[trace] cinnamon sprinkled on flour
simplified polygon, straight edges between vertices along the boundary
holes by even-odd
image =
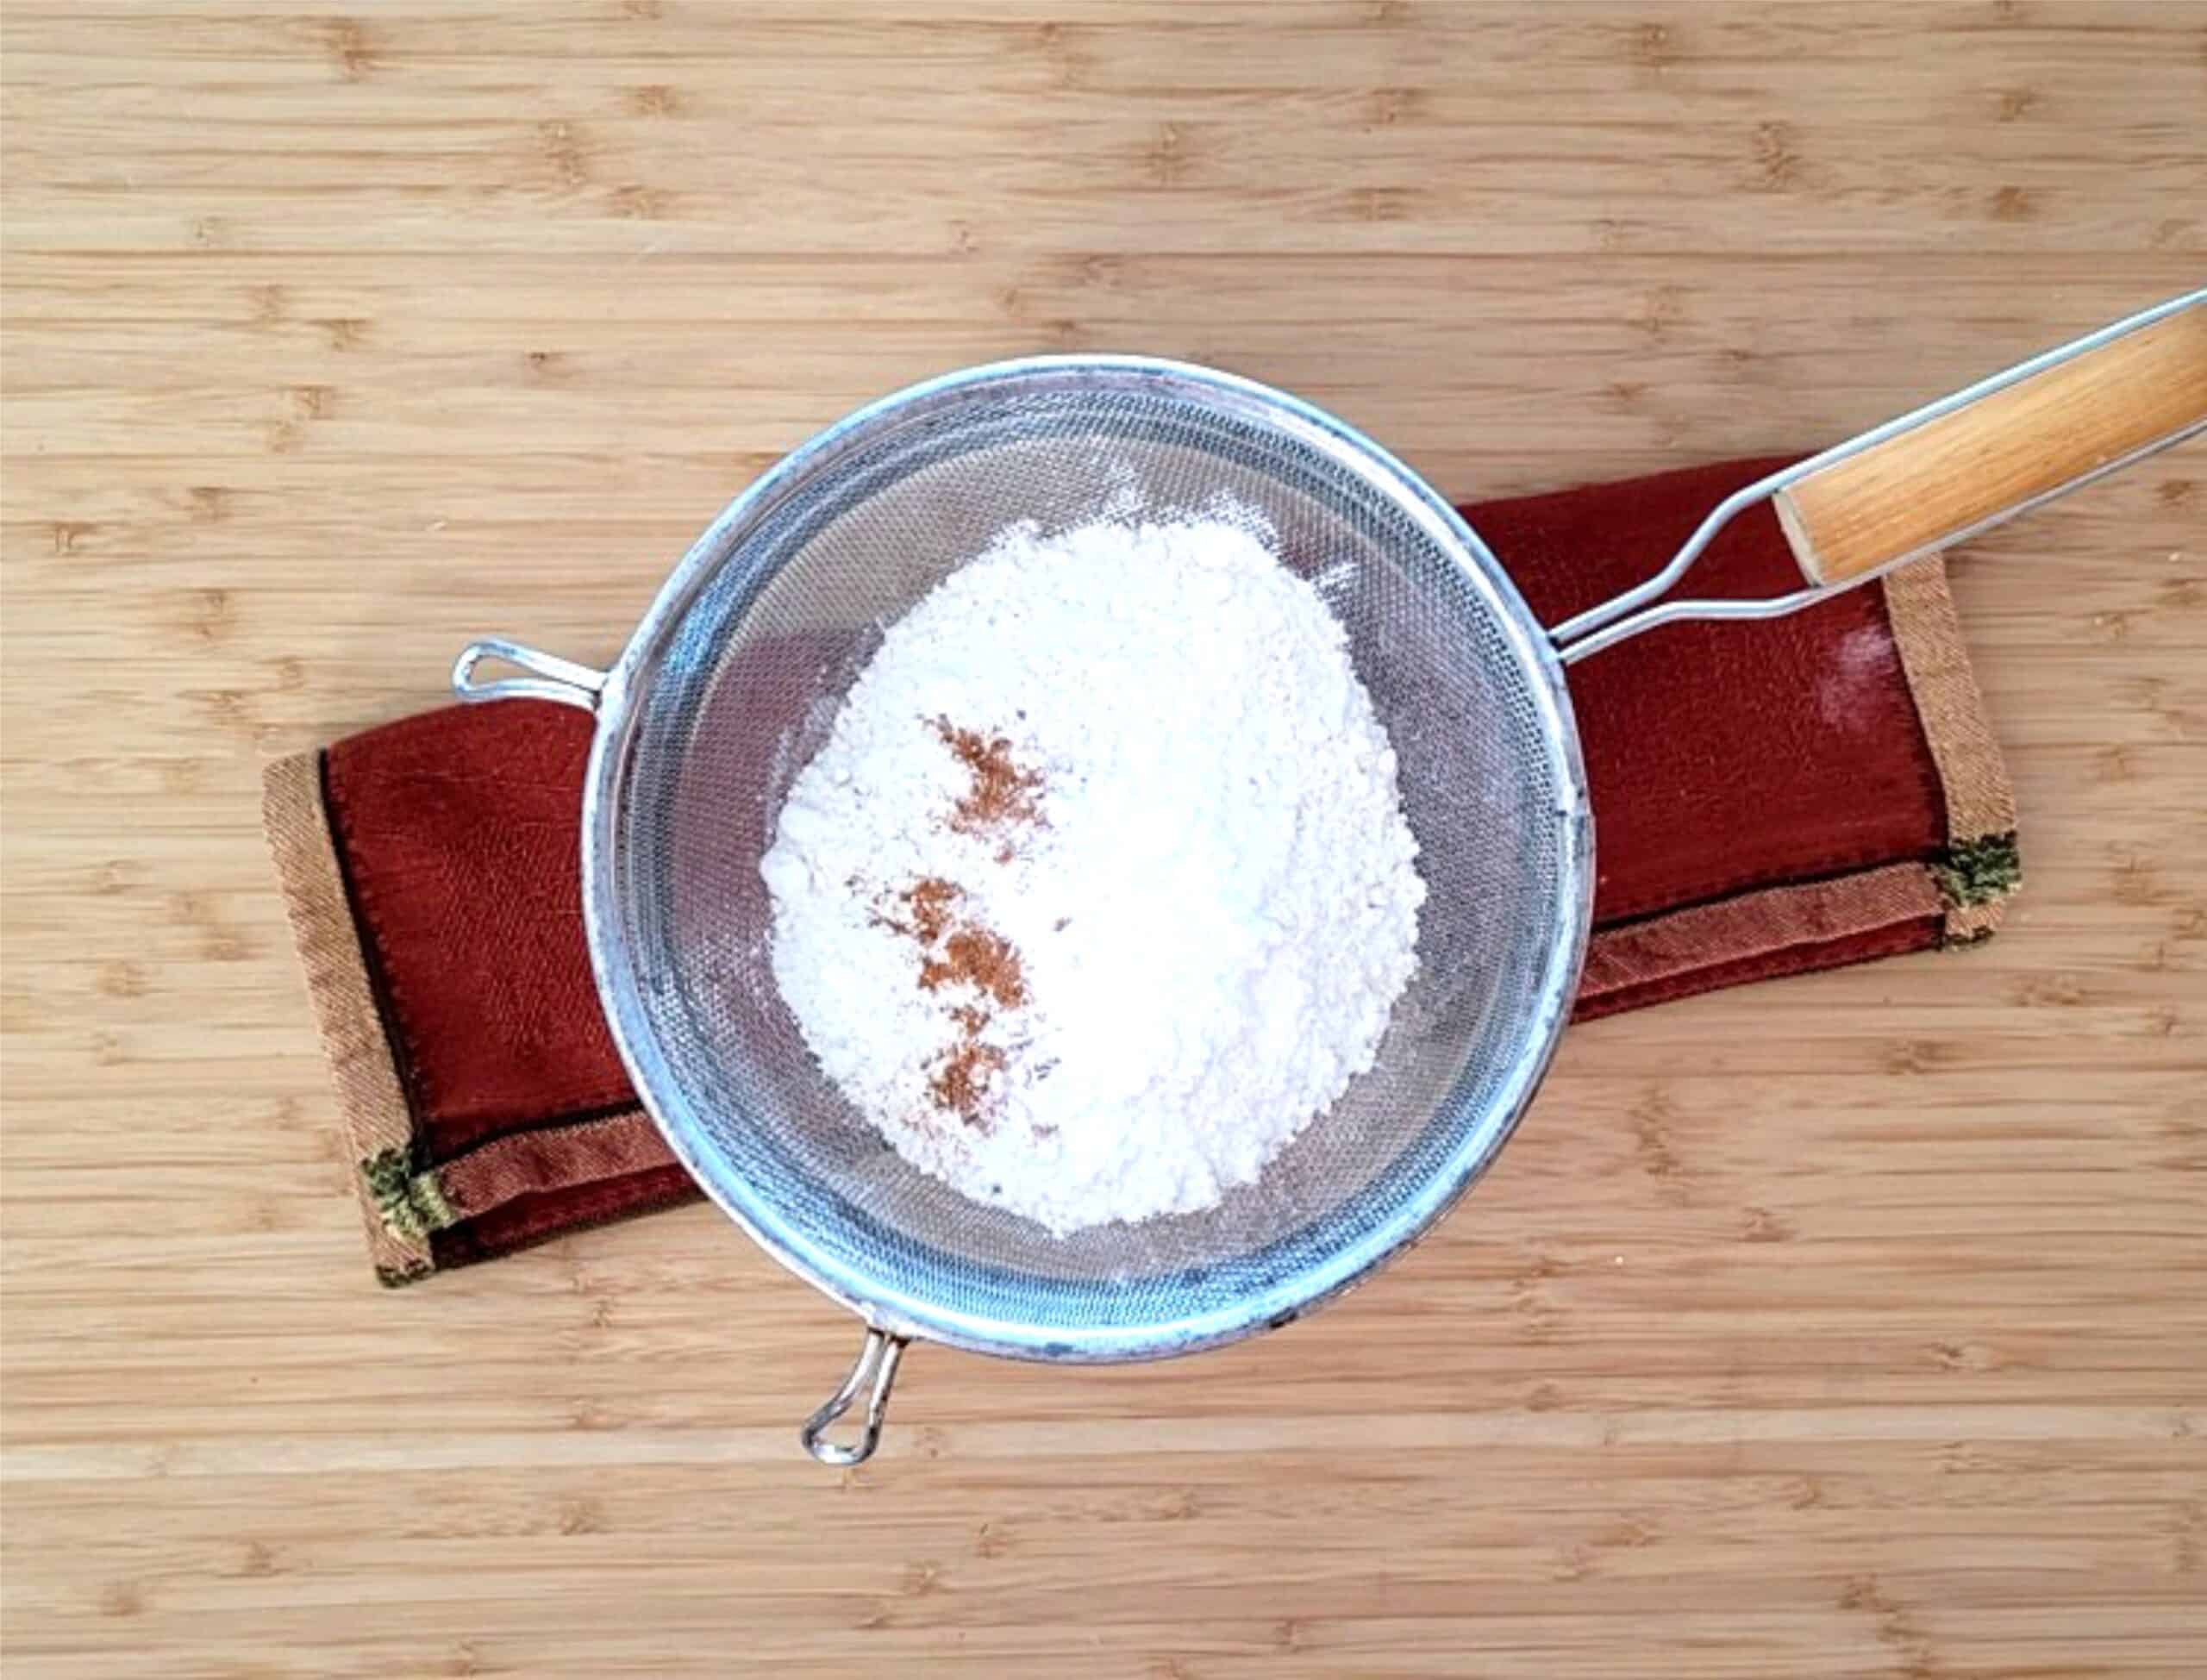
[[[918,982],[922,988],[934,992],[948,984],[972,986],[1006,1009],[1017,1008],[1027,1001],[1022,966],[1016,951],[999,935],[982,927],[966,927],[951,934],[942,943],[941,956],[922,962]]]
[[[1396,1000],[1417,967],[1417,843],[1402,815],[1395,758],[1327,600],[1285,565],[1262,511],[1222,498],[1164,521],[1116,515],[1061,529],[1015,523],[893,622],[841,703],[828,742],[792,782],[761,871],[774,901],[773,977],[820,1067],[914,1168],[1059,1233],[1206,1208],[1248,1182],[1373,1063]]]
[[[941,938],[948,925],[950,907],[961,895],[957,884],[940,877],[928,877],[915,884],[903,893],[903,899],[912,917],[912,930],[924,944],[932,944]]]
[[[978,994],[982,1002],[956,1002],[946,1011],[958,1030],[958,1039],[933,1067],[927,1088],[935,1106],[977,1127],[986,1123],[994,1080],[1008,1063],[1005,1050],[982,1039],[994,1018],[988,1002],[1007,1010],[1019,1009],[1028,1000],[1023,971],[1017,952],[1003,937],[977,923],[957,921],[956,908],[966,895],[955,882],[928,876],[892,895],[901,915],[877,908],[872,920],[911,939],[922,949],[916,985],[928,993]]]
[[[929,1079],[928,1090],[937,1107],[954,1113],[969,1124],[980,1123],[994,1077],[1006,1066],[1007,1053],[1000,1048],[969,1039],[954,1048],[938,1065]]]
[[[1003,1010],[1018,1009],[1028,1001],[1023,970],[1017,952],[999,933],[969,921],[953,925],[955,907],[966,894],[959,884],[937,875],[916,881],[897,896],[907,919],[900,921],[876,911],[876,920],[914,938],[923,950],[916,983],[926,992],[975,992]],[[947,825],[960,834],[1003,835],[993,859],[998,864],[1010,864],[1018,852],[1006,829],[1040,823],[1043,777],[1014,761],[1010,738],[960,727],[938,715],[929,727],[970,773],[970,789],[954,805]],[[960,1034],[949,1051],[934,1065],[927,1087],[934,1104],[973,1127],[985,1124],[997,1078],[1008,1064],[1005,1050],[982,1039],[994,1016],[981,1004],[960,1002],[947,1011]]]
[[[955,727],[945,717],[934,721],[934,729],[972,775],[972,790],[957,804],[952,827],[969,834],[1016,823],[1035,823],[1041,820],[1039,796],[1044,780],[1039,772],[1023,770],[1011,759],[1012,742],[1006,736],[985,736],[978,731]]]

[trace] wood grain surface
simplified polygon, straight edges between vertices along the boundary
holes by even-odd
[[[603,661],[694,532],[775,455],[862,398],[962,362],[1032,349],[1135,348],[1219,362],[1329,404],[1467,497],[1827,441],[2203,278],[2207,254],[2207,5],[2193,0],[1870,5],[1011,4],[596,0],[442,5],[9,0],[0,28],[4,123],[4,1261],[0,1656],[12,1676],[777,1673],[1061,1677],[2197,1674],[2207,1648],[2207,455],[2192,445],[1973,546],[1954,585],[2023,808],[2026,892],[1991,946],[1697,999],[1579,1031],[1499,1168],[1434,1238],[1348,1302],[1279,1335],[1178,1365],[1082,1373],[915,1350],[882,1457],[840,1476],[800,1457],[792,1429],[854,1351],[853,1326],[702,1207],[590,1234],[391,1296],[370,1284],[309,1017],[255,823],[258,769],[269,757],[437,702],[453,651],[484,629]]]

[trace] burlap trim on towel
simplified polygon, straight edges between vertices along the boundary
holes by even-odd
[[[1896,569],[1882,579],[1890,623],[1946,798],[1948,841],[1945,854],[1929,865],[1948,908],[1947,934],[1949,943],[1971,943],[1989,936],[1998,923],[2005,901],[2021,884],[2014,795],[1966,653],[1942,559],[1935,557]]]
[[[458,1217],[473,1217],[522,1196],[560,1190],[677,1164],[654,1123],[640,1107],[561,1127],[510,1135],[483,1146],[442,1165],[435,1174],[438,1192]]]
[[[435,1270],[425,1227],[387,1220],[374,1164],[410,1160],[413,1133],[410,1113],[394,1067],[324,810],[321,781],[321,753],[296,754],[269,765],[264,775],[264,823],[334,1082],[372,1257],[378,1278],[393,1284],[411,1281]]]
[[[1793,947],[1850,937],[1941,913],[1946,904],[1930,874],[1920,864],[1899,863],[1823,881],[1752,892],[1595,933],[1590,944],[1579,991],[1582,1001],[1706,967],[1714,960],[1742,960]]]

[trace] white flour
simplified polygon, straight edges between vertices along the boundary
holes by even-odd
[[[1393,1003],[1412,975],[1422,884],[1399,802],[1395,756],[1347,659],[1344,633],[1312,588],[1279,565],[1247,512],[1228,507],[1200,522],[1010,529],[891,627],[838,715],[828,743],[792,785],[762,871],[775,904],[773,968],[780,990],[822,1068],[905,1159],[965,1193],[1035,1219],[1056,1232],[1205,1208],[1247,1181],[1371,1064]]]

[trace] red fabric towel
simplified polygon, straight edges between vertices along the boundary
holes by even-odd
[[[378,1276],[395,1283],[697,1194],[638,1107],[599,1012],[579,921],[578,815],[590,720],[556,705],[513,703],[431,711],[275,764],[267,773],[267,827],[335,1079]],[[1597,828],[1597,926],[1576,1013],[1581,1020],[1726,985],[1984,937],[2016,881],[2012,800],[1967,663],[1939,563],[1931,560],[1781,621],[1669,627],[1594,657],[1570,671]],[[1554,623],[1651,574],[1717,500],[1781,463],[1755,459],[1466,508],[1544,622]],[[1695,570],[1696,593],[1763,596],[1798,586],[1797,572],[1767,508],[1728,527]]]

